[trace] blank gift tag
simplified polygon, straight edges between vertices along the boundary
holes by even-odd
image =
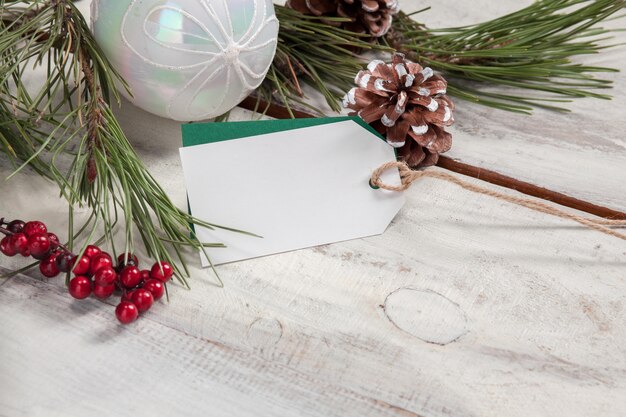
[[[403,193],[374,189],[368,184],[372,171],[383,163],[395,160],[394,150],[358,118],[330,118],[326,119],[196,124],[183,126],[184,147],[180,151],[191,211],[195,217],[217,224],[243,230],[262,236],[261,238],[223,230],[212,230],[196,227],[197,238],[203,242],[222,242],[227,248],[209,248],[207,252],[213,263],[220,264],[383,233],[404,203]],[[398,171],[385,173],[382,178],[388,184],[401,184]],[[202,256],[203,267],[209,262]]]

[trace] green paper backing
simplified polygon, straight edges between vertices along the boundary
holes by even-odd
[[[374,129],[360,118],[347,116],[345,117],[313,118],[307,119],[290,119],[234,122],[195,123],[182,125],[183,147],[193,146],[230,140],[262,135],[266,134],[334,123],[350,120],[354,121],[384,141],[384,138]]]

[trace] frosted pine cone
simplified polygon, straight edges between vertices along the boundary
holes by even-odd
[[[448,151],[451,147],[452,141],[451,134],[445,131],[445,127],[453,124],[453,103],[446,95],[447,81],[439,75],[434,74],[433,70],[405,60],[404,55],[395,53],[391,65],[378,60],[370,62],[367,70],[360,71],[355,80],[358,86],[349,91],[344,98],[344,107],[354,110],[350,115],[357,115],[383,135],[390,144],[398,149],[398,156],[412,167],[419,168],[436,164],[440,153]]]
[[[342,26],[344,29],[359,33],[367,33],[374,37],[380,37],[385,35],[390,28],[394,15],[398,13],[400,9],[398,0],[287,0],[286,7],[296,10],[302,13],[317,16],[340,17],[352,19],[351,21],[340,24],[336,22],[327,22],[330,24]]]

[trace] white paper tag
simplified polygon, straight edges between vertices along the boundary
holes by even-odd
[[[196,227],[197,236],[201,242],[223,242],[228,248],[210,248],[206,251],[215,265],[383,233],[404,203],[403,193],[374,189],[368,184],[371,172],[382,164],[396,159],[393,148],[355,121],[347,120],[328,124],[181,148],[181,156],[191,211],[195,217],[262,236],[258,238],[222,230],[212,230]],[[400,184],[398,171],[388,171],[381,178],[388,184]],[[207,260],[202,256],[203,266],[208,266]]]

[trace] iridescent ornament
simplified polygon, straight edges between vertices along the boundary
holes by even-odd
[[[92,5],[92,27],[96,38],[106,55],[130,86],[134,97],[126,97],[142,109],[161,116],[181,121],[201,120],[221,115],[235,106],[261,84],[272,62],[276,49],[279,24],[271,0],[93,0]]]

